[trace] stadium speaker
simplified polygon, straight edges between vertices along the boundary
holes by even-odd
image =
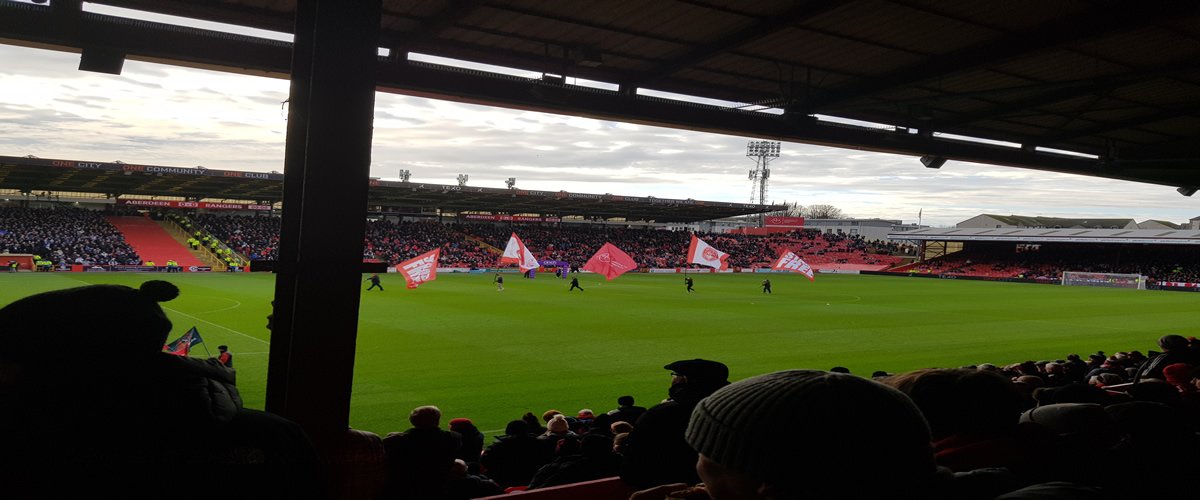
[[[117,49],[94,47],[85,47],[82,52],[78,69],[82,71],[89,71],[116,75],[120,75],[122,71],[126,53]]]
[[[1193,187],[1179,187],[1177,190],[1180,194],[1186,197],[1189,197],[1193,195],[1197,192],[1197,188]]]
[[[946,163],[947,159],[943,157],[937,156],[929,156],[928,155],[920,157],[920,161],[925,167],[933,169],[937,169],[942,167]]]

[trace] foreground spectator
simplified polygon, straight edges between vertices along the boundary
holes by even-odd
[[[298,425],[266,413],[245,409],[234,383],[234,372],[216,361],[170,355],[160,350],[173,326],[157,303],[174,299],[180,291],[167,281],[148,281],[138,289],[117,285],[96,285],[49,292],[27,297],[0,309],[0,464],[0,483],[5,497],[67,498],[76,487],[87,490],[80,498],[122,497],[126,498],[211,497],[213,492],[179,485],[180,473],[220,476],[223,487],[249,497],[324,497],[315,452]],[[120,352],[120,363],[97,353]],[[44,481],[48,478],[67,475],[70,481]]]
[[[420,406],[411,411],[409,419],[413,428],[401,433],[391,433],[382,441],[388,456],[389,498],[434,499],[447,497],[456,454],[461,444],[461,437],[457,432],[439,429],[441,411],[435,406]]]
[[[621,469],[621,476],[627,483],[640,488],[669,483],[695,483],[698,479],[695,467],[697,454],[683,438],[693,409],[703,399],[728,384],[728,367],[720,362],[699,359],[677,361],[665,366],[672,376],[668,400],[647,410],[638,420],[626,439],[621,452],[625,460]]]
[[[879,383],[850,375],[801,370],[778,372],[743,380],[722,389],[700,402],[691,416],[686,435],[687,442],[700,454],[695,466],[704,485],[701,489],[713,500],[782,499],[929,499],[937,476],[928,428],[919,410],[906,395]],[[686,488],[688,484],[674,484],[635,494],[633,499],[660,500],[670,493]]]

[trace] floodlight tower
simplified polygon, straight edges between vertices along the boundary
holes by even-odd
[[[755,160],[755,168],[749,171],[749,178],[752,182],[751,203],[756,202],[761,205],[765,204],[768,187],[768,180],[770,176],[770,169],[766,167],[770,162],[779,157],[781,143],[777,141],[748,141],[746,156]]]
[[[468,181],[469,179],[469,175],[467,174],[458,174],[457,178],[458,186],[460,187],[464,187]]]

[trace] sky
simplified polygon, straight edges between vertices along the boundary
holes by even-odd
[[[0,44],[0,155],[99,161],[266,172],[283,170],[288,84],[286,80],[221,73],[126,60],[121,76],[77,71],[79,55]],[[752,183],[746,176],[755,163],[745,156],[748,137],[730,136],[376,93],[371,176],[393,181],[406,168],[414,182],[455,184],[458,174],[469,174],[468,185],[502,188],[506,178],[515,177],[518,188],[752,203]],[[932,226],[945,228],[981,213],[1060,217],[1153,219],[1182,223],[1200,215],[1200,196],[1182,197],[1172,187],[954,161],[937,170],[924,168],[915,157],[783,142],[779,158],[771,162],[768,203],[833,204],[850,217],[895,219]]]

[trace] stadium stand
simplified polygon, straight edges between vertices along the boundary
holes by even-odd
[[[106,220],[102,213],[92,210],[69,208],[40,208],[0,207],[0,253],[27,253],[41,255],[56,264],[104,264],[137,265],[143,260],[126,241],[122,233]]]
[[[1143,274],[1151,281],[1200,282],[1200,251],[1187,245],[1130,245],[1044,244],[1036,246],[996,245],[972,244],[959,252],[891,269],[890,272],[990,277],[997,278],[1025,278],[1059,282],[1064,271]]]
[[[115,228],[121,232],[126,241],[144,261],[156,262],[160,266],[169,261],[176,261],[181,267],[200,266],[205,264],[188,252],[187,248],[174,239],[159,223],[147,217],[139,216],[110,216],[105,219]]]
[[[443,224],[435,221],[401,222],[378,220],[368,223],[364,244],[364,258],[381,260],[393,265],[435,248],[441,248],[440,266],[479,268],[494,266],[500,252],[513,232],[517,233],[536,256],[546,260],[560,260],[581,266],[604,242],[611,242],[632,256],[645,267],[671,268],[686,267],[688,232],[589,226],[503,225],[476,223]],[[785,248],[800,250],[810,263],[823,265],[850,264],[873,270],[885,269],[901,262],[904,258],[890,253],[903,251],[900,246],[866,241],[862,237],[811,231],[795,231],[787,233],[756,235],[704,233],[697,234],[730,255],[730,267],[769,267]],[[279,219],[273,217],[205,214],[194,218],[198,225],[252,260],[272,260],[277,254]]]

